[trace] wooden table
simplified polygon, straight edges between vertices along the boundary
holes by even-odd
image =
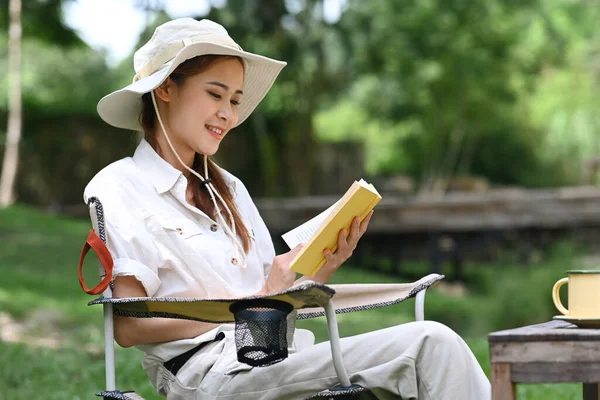
[[[490,348],[492,375],[492,400],[512,400],[516,399],[515,383],[537,383],[578,382],[583,383],[583,400],[600,400],[599,388],[600,376],[600,329],[583,329],[564,321],[551,321],[545,323],[491,333],[488,337]]]

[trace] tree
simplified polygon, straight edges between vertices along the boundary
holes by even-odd
[[[21,77],[20,73],[21,65],[21,38],[22,34],[21,17],[21,0],[10,0],[9,9],[10,14],[9,37],[9,107],[8,126],[5,153],[3,160],[2,171],[0,178],[0,207],[4,207],[12,205],[15,200],[14,189],[18,166],[19,146],[21,136],[22,118],[21,85]]]
[[[65,24],[62,14],[62,5],[73,0],[27,0],[22,3],[21,19],[23,40],[34,39],[41,41],[47,44],[52,44],[64,47],[85,46],[84,42],[80,39],[76,32]],[[0,30],[8,29],[9,21],[9,16],[5,7],[0,7]]]
[[[34,38],[49,44],[58,44],[66,47],[83,45],[83,43],[73,30],[67,27],[62,20],[62,3],[70,0],[62,0],[28,1],[23,5],[21,0],[10,0],[7,16],[5,8],[0,8],[0,27],[8,26],[9,34],[9,60],[8,75],[9,85],[8,126],[0,179],[0,207],[8,206],[14,203],[16,197],[15,192],[15,183],[18,171],[19,159],[19,150],[22,133],[22,97],[21,76],[22,38]]]
[[[540,0],[508,0],[470,1],[458,0],[404,1],[382,0],[374,2],[350,0],[339,24],[352,47],[352,58],[348,61],[355,73],[348,95],[357,109],[367,113],[370,126],[383,126],[372,134],[394,138],[385,150],[396,149],[395,155],[386,158],[388,165],[379,165],[379,172],[408,173],[418,180],[424,192],[444,192],[448,178],[458,174],[472,174],[483,175],[498,183],[524,183],[537,164],[535,149],[543,133],[529,121],[526,109],[520,109],[519,99],[533,87],[542,65],[561,62],[560,40],[545,40],[536,48],[524,48],[523,43],[532,20],[540,13]]]

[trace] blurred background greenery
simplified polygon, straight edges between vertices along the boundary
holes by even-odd
[[[415,0],[339,1],[341,16],[331,23],[323,17],[323,0],[228,0],[208,9],[207,17],[222,23],[243,48],[289,62],[277,82],[257,111],[224,142],[219,158],[233,173],[239,175],[254,196],[293,196],[324,193],[329,189],[322,184],[323,162],[319,155],[332,145],[338,155],[355,154],[354,176],[380,177],[401,175],[411,179],[415,192],[443,191],[454,177],[477,177],[493,185],[556,186],[586,183],[583,171],[600,153],[600,101],[597,94],[600,86],[600,3],[590,0]],[[109,128],[96,114],[95,105],[102,96],[129,83],[133,75],[132,55],[108,65],[105,50],[92,49],[66,24],[63,9],[75,0],[31,0],[23,2],[23,133],[17,194],[21,202],[59,207],[80,203],[82,190],[93,174],[106,164],[132,152],[136,136]],[[137,1],[133,3],[146,17],[147,26],[140,34],[138,45],[150,38],[155,26],[171,18],[164,10],[165,1]],[[8,98],[6,78],[0,81],[0,147],[4,143]],[[0,55],[7,54],[8,6],[0,7]],[[7,77],[7,56],[0,58],[0,76]]]
[[[243,180],[253,196],[271,198],[339,194],[351,180],[363,177],[374,182],[393,182],[406,196],[441,195],[452,190],[517,187],[529,189],[598,184],[595,172],[600,165],[600,1],[590,0],[206,0],[204,13],[186,15],[197,18],[207,17],[223,24],[244,49],[289,62],[270,93],[250,118],[224,141],[217,160]],[[100,168],[133,152],[137,136],[105,125],[96,114],[96,103],[102,96],[131,82],[133,52],[116,60],[106,50],[90,45],[66,17],[66,10],[86,0],[22,0],[22,133],[15,205],[0,212],[0,399],[86,399],[103,387],[101,310],[85,307],[87,300],[75,279],[75,263],[90,222],[66,215],[81,215],[83,187]],[[595,249],[570,240],[558,240],[538,260],[525,267],[511,254],[498,253],[490,264],[471,259],[464,265],[461,280],[442,284],[427,295],[426,317],[446,323],[465,338],[488,374],[489,364],[486,336],[490,331],[546,321],[556,314],[549,295],[552,284],[568,269],[596,265],[597,259],[589,256]],[[413,302],[386,309],[341,316],[341,334],[350,335],[411,320]],[[4,154],[9,101],[8,66],[8,0],[0,2],[0,163]],[[405,281],[430,272],[426,261],[416,260],[403,263],[402,274],[379,274],[351,261],[334,279],[338,282]],[[119,386],[137,391],[150,399],[156,397],[139,364],[141,353],[134,349],[118,349]],[[165,0],[129,0],[144,22],[135,48],[150,38],[155,27],[173,17]],[[579,385],[519,385],[520,399],[580,399]],[[301,322],[316,332],[320,341],[325,338],[324,320]],[[115,17],[104,29],[117,29],[128,22]],[[324,11],[333,5],[337,12],[333,17]],[[453,272],[443,263],[441,272]]]

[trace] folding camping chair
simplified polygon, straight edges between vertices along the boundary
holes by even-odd
[[[391,305],[415,297],[415,320],[424,321],[424,302],[426,289],[445,277],[437,274],[430,274],[415,282],[406,284],[371,284],[325,285],[309,281],[304,282],[277,294],[231,299],[159,298],[113,298],[110,284],[112,277],[112,258],[105,246],[106,236],[102,203],[96,198],[90,198],[88,203],[93,229],[82,251],[79,268],[79,278],[83,289],[90,294],[101,294],[101,298],[91,301],[89,305],[103,304],[104,311],[106,389],[96,394],[104,399],[138,400],[143,398],[131,391],[116,390],[114,351],[113,314],[144,318],[159,317],[181,318],[214,323],[235,323],[235,336],[239,361],[256,366],[274,365],[287,357],[287,327],[288,315],[296,313],[297,320],[326,316],[333,364],[339,381],[337,386],[323,390],[305,399],[337,400],[342,399],[377,399],[369,389],[352,383],[349,378],[342,357],[336,314],[365,310]],[[85,255],[91,248],[95,250],[100,260],[101,283],[89,290],[83,280],[81,269]]]

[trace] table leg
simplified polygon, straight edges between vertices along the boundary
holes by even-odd
[[[512,381],[510,364],[506,363],[492,363],[492,400],[516,400],[515,384]]]
[[[600,400],[600,392],[599,388],[600,384],[598,383],[583,383],[583,400]]]

